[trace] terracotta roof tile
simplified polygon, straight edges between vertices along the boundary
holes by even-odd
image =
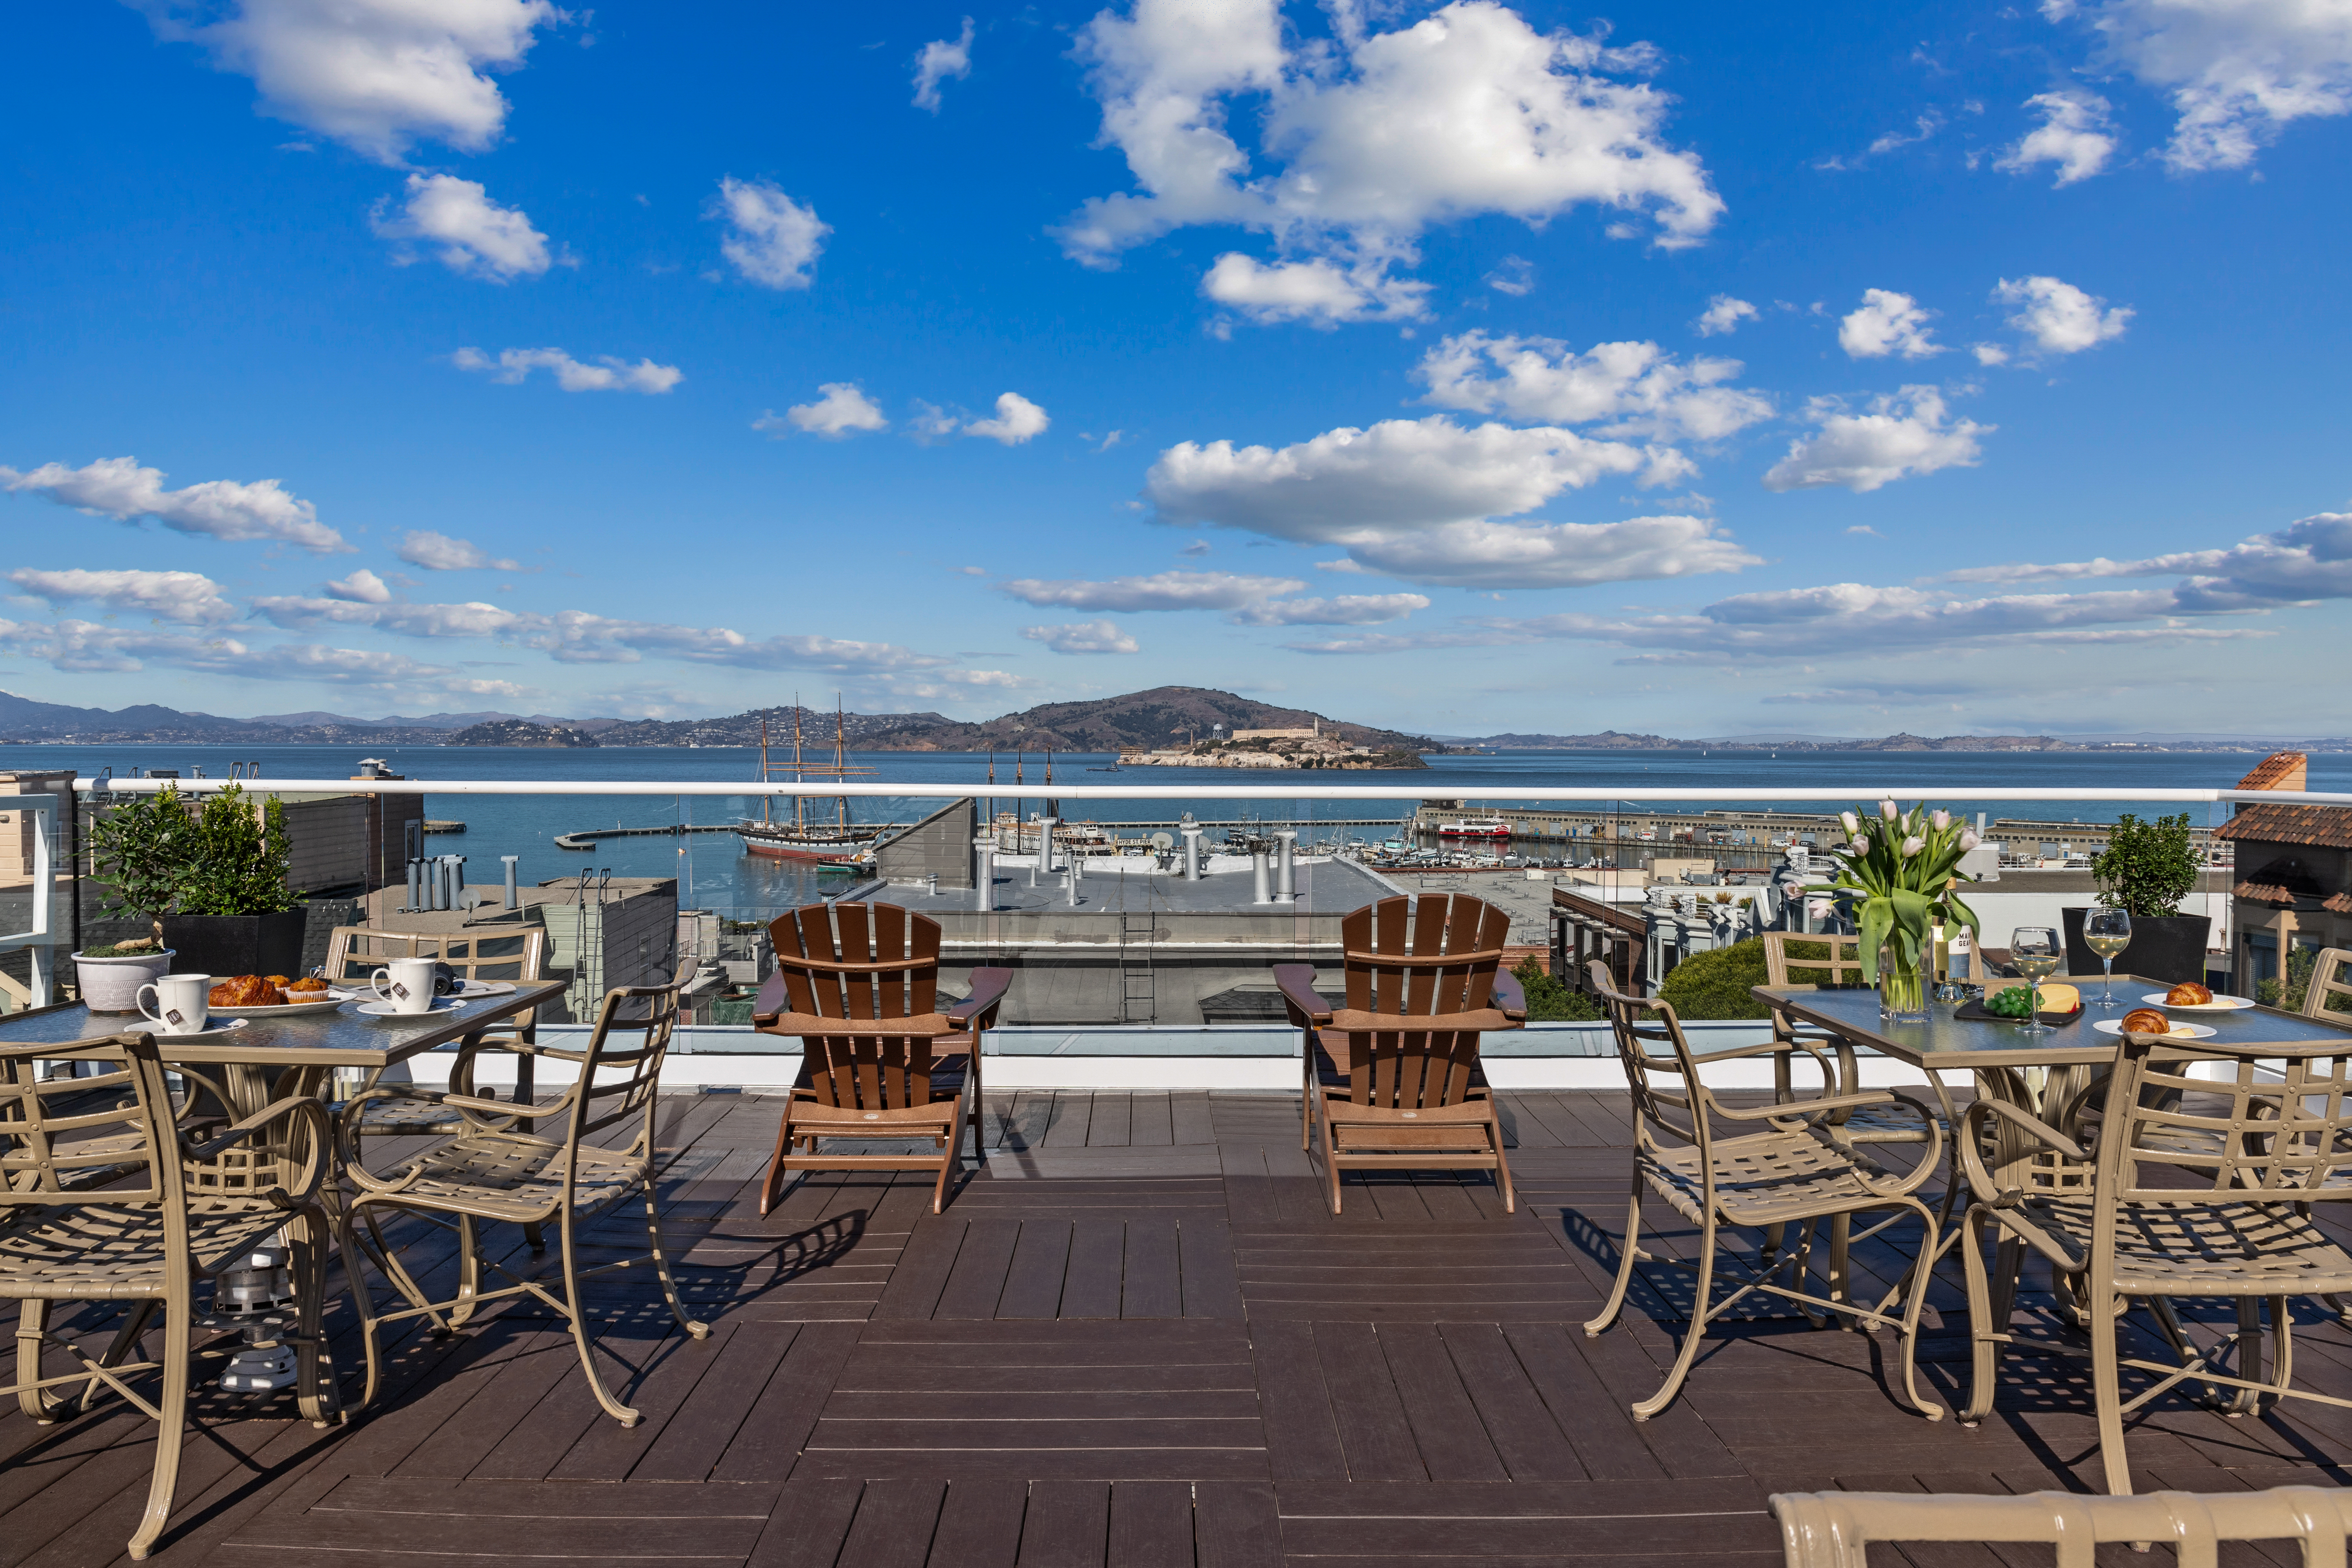
[[[2299,752],[2279,752],[2267,757],[2242,779],[2235,787],[2243,790],[2279,790],[2300,791],[2305,788],[2307,774],[2307,755]]]
[[[2231,840],[2352,848],[2352,808],[2317,805],[2241,803],[2234,817],[2216,829],[2216,837]]]
[[[2321,907],[2326,910],[2337,914],[2352,915],[2352,894],[2338,893],[2326,900]]]

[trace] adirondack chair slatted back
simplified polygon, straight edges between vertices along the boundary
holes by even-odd
[[[2264,1193],[2285,1198],[2331,1186],[2341,1192],[2352,1180],[2352,1040],[2301,1049],[2267,1044],[2244,1056],[2216,1049],[2217,1041],[2200,1041],[2198,1062],[2157,1058],[2158,1041],[2147,1037],[2126,1037],[2102,1100],[2098,1142],[2099,1174],[2094,1191],[2104,1215],[2113,1204],[2179,1202],[2184,1196],[2180,1174],[2202,1178],[2213,1192],[2236,1200]],[[2113,1107],[2131,1106],[2125,1126],[2116,1126]],[[2146,1165],[2160,1168],[2152,1182],[2142,1172]]]
[[[1863,984],[1859,936],[1829,933],[1815,935],[1772,931],[1762,935],[1769,984],[1775,988],[1811,984],[1828,987]],[[1792,945],[1800,950],[1791,953]]]
[[[80,1193],[110,1207],[163,1205],[168,1223],[184,1233],[182,1172],[171,1101],[155,1047],[146,1035],[126,1035],[75,1044],[0,1047],[0,1226],[5,1225],[9,1207],[54,1205]],[[100,1068],[96,1076],[39,1078],[42,1064],[58,1062],[89,1063]]]
[[[574,1159],[583,1141],[634,1117],[641,1123],[631,1151],[648,1153],[653,1148],[659,1078],[678,1015],[679,985],[615,989],[604,997],[587,1050],[582,1054],[578,1091],[572,1106],[568,1147]]]
[[[1590,981],[1610,1020],[1633,1100],[1637,1143],[1644,1149],[1696,1147],[1704,1162],[1711,1153],[1711,1133],[1705,1110],[1706,1096],[1674,1007],[1662,1000],[1633,997],[1617,990],[1603,963],[1595,959],[1589,966]],[[1668,1046],[1671,1055],[1644,1049],[1644,1044]]]
[[[1464,895],[1422,894],[1416,901],[1398,895],[1352,911],[1341,921],[1347,1010],[1400,1020],[1462,1015],[1489,1009],[1509,920],[1503,910]],[[1417,1029],[1397,1027],[1345,1032],[1353,1103],[1399,1110],[1432,1109],[1457,1104],[1467,1097],[1480,1038],[1479,1029]]]
[[[823,1105],[880,1110],[931,1103],[932,1041],[928,1034],[892,1034],[889,1022],[936,1016],[941,929],[938,921],[892,904],[844,903],[805,905],[781,917],[771,925],[772,945],[792,1013],[843,1021],[842,1034],[803,1035],[808,1085]]]
[[[2321,950],[2315,957],[2304,1004],[2305,1016],[2352,1027],[2352,950],[2330,948]]]

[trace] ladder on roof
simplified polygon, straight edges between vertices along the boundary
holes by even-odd
[[[1157,914],[1150,910],[1121,910],[1120,963],[1122,980],[1122,1004],[1120,1018],[1121,1024],[1156,1024],[1156,977],[1152,959],[1152,946],[1157,937]]]

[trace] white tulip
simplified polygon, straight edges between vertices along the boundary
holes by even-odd
[[[1901,847],[1901,854],[1906,858],[1916,857],[1925,847],[1925,837],[1917,836],[1914,836],[1904,839]]]
[[[1859,819],[1854,812],[1849,810],[1840,813],[1840,820],[1846,833],[1851,836],[1859,831]]]
[[[1871,847],[1872,840],[1868,834],[1857,832],[1851,837],[1849,842],[1857,852],[1866,854]]]
[[[1895,820],[1899,815],[1896,804],[1892,798],[1883,800],[1878,804],[1881,816],[1889,821]]]
[[[1934,828],[1939,831],[1948,828],[1952,820],[1950,814],[1945,810],[1937,810],[1930,814],[1929,822]]]
[[[1975,849],[1982,841],[1973,829],[1964,829],[1958,840],[1959,847],[1964,852]]]

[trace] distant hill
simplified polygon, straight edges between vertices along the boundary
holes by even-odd
[[[538,747],[545,748],[596,748],[600,742],[596,737],[583,730],[562,723],[545,724],[509,719],[475,725],[450,734],[446,743],[452,746]]]
[[[360,719],[317,710],[288,714],[257,715],[247,721],[252,724],[295,728],[407,729],[460,731],[478,725],[512,722],[546,726],[560,726],[593,733],[624,721],[609,718],[575,719],[548,714],[521,715],[499,711],[459,713],[438,713],[418,716],[388,716],[375,720]]]
[[[1047,704],[977,723],[954,723],[929,714],[927,723],[878,733],[859,742],[859,749],[873,751],[1060,751],[1109,752],[1129,746],[1151,748],[1213,737],[1213,730],[1306,728],[1319,721],[1325,732],[1375,750],[1442,751],[1441,745],[1428,738],[1329,718],[1308,710],[1277,707],[1219,690],[1171,686],[1103,700]]]
[[[680,721],[639,721],[612,724],[597,731],[598,742],[605,746],[757,746],[760,742],[763,720],[772,752],[781,746],[788,754],[797,711],[803,748],[830,749],[835,734],[835,712],[787,706],[750,710],[723,718]],[[930,727],[951,725],[951,721],[935,712],[901,712],[882,714],[847,713],[840,716],[841,728],[851,747],[874,750],[877,735],[919,732]]]
[[[1952,736],[1930,739],[1905,732],[1876,739],[1750,736],[1694,740],[1610,731],[1589,735],[1508,733],[1465,740],[1462,744],[1499,749],[1770,750],[1781,752],[2049,752],[2085,750],[2080,743],[2051,736]]]

